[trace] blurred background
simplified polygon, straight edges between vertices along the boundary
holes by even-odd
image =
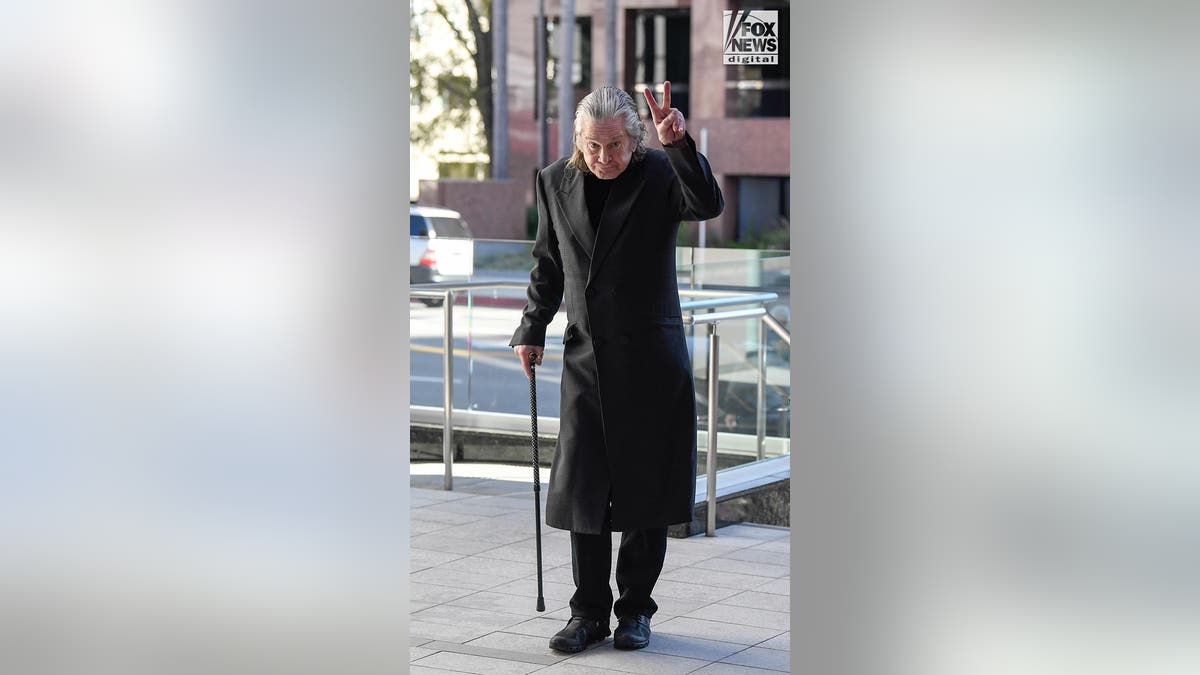
[[[1200,567],[1200,407],[1197,183],[1200,94],[1193,73],[1200,26],[1194,4],[916,3],[892,12],[852,8],[811,16],[792,46],[803,51],[795,68],[793,168],[793,259],[793,541],[816,538],[796,552],[808,571],[793,577],[793,597],[812,610],[796,613],[792,663],[841,648],[841,673],[852,660],[869,673],[1186,673],[1200,668]]]
[[[404,81],[406,11],[363,4],[265,1],[154,3],[53,0],[0,5],[0,609],[0,672],[396,672],[405,664],[403,593],[406,533],[403,314],[388,309],[390,297],[404,289],[407,271],[393,259],[405,245],[392,220],[408,201],[394,196],[407,177]]]

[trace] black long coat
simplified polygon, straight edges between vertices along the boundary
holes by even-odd
[[[568,307],[561,386],[560,429],[546,503],[548,526],[580,532],[600,533],[606,526],[616,531],[662,527],[691,520],[696,477],[696,425],[694,384],[683,330],[675,262],[676,236],[680,221],[709,219],[722,213],[723,197],[705,158],[698,151],[689,135],[679,146],[650,151],[632,162],[614,181],[597,230],[593,230],[586,205],[583,174],[561,159],[539,172],[536,188],[538,219],[527,305],[510,345],[544,345],[546,329],[565,295]],[[611,499],[611,523],[604,520]]]

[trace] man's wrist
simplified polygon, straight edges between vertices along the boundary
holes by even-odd
[[[682,148],[687,146],[687,136],[685,131],[685,134],[675,141],[671,143],[664,143],[662,144],[664,148]]]

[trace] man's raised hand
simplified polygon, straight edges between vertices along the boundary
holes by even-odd
[[[664,97],[662,105],[659,105],[649,87],[643,89],[660,142],[664,146],[679,142],[684,138],[686,127],[684,116],[678,109],[670,106],[670,82],[666,80],[663,84]]]

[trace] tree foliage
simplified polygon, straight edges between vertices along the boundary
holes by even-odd
[[[467,134],[479,143],[479,147],[459,149],[464,152],[481,151],[491,156],[493,119],[492,38],[490,27],[491,0],[422,0],[413,2],[410,23],[413,44],[432,39],[430,33],[438,27],[448,28],[454,39],[453,44],[422,50],[426,58],[410,58],[410,82],[412,105],[418,107],[426,105],[438,97],[445,102],[445,113],[434,120],[414,123],[410,132],[412,142],[417,145],[431,145],[446,125],[462,128],[469,128],[472,108],[478,110],[483,124],[482,134]]]

